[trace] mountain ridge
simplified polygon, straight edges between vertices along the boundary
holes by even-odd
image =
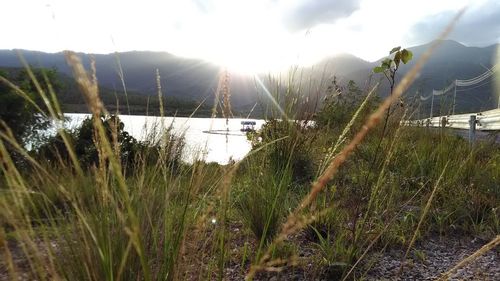
[[[77,53],[86,67],[90,66],[90,57],[96,60],[97,77],[100,84],[110,89],[123,90],[122,80],[119,74],[120,65],[123,72],[123,80],[127,90],[146,95],[157,95],[156,74],[156,68],[160,71],[161,85],[165,95],[178,98],[198,101],[207,100],[212,101],[213,95],[216,90],[220,71],[220,67],[212,63],[198,59],[180,57],[168,52],[152,51],[128,51],[119,53],[95,54]],[[437,89],[441,88],[454,79],[467,79],[479,75],[494,64],[495,55],[500,44],[495,44],[485,47],[471,47],[452,40],[444,40],[423,69],[419,77],[409,92],[428,92],[432,89]],[[352,80],[362,85],[366,82],[372,68],[378,64],[382,58],[373,62],[367,61],[348,53],[344,53],[325,58],[313,66],[302,68],[305,75],[315,76],[319,79],[330,80],[335,76],[347,81]],[[71,75],[71,69],[67,66],[63,52],[48,53],[44,52],[19,49],[0,50],[0,67],[23,67],[17,56],[17,52],[21,52],[28,63],[36,67],[53,67],[67,75]],[[232,103],[236,107],[246,107],[262,99],[262,89],[258,87],[253,78],[243,75],[231,74]],[[418,59],[430,43],[407,48],[414,53],[414,59],[407,65],[401,65],[398,77],[401,77]],[[482,99],[491,102],[494,88],[490,87],[477,94]],[[380,91],[381,95],[387,94],[387,85],[383,85]],[[470,107],[471,101],[465,101],[465,107]],[[482,108],[488,107],[487,102],[478,106]]]

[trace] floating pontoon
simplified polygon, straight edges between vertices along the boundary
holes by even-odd
[[[255,131],[255,127],[256,123],[255,121],[241,121],[242,128],[240,130],[243,132],[250,132]]]

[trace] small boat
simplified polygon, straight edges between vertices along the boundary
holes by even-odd
[[[255,131],[255,127],[256,123],[255,121],[241,121],[242,129],[241,127],[240,131],[245,132],[251,132]]]

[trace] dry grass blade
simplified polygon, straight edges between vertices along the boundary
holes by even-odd
[[[160,115],[162,119],[162,123],[163,122],[164,112],[163,97],[161,85],[161,78],[160,74],[159,69],[156,69],[156,79],[158,96],[160,111]]]
[[[373,88],[367,95],[362,103],[358,108],[349,122],[345,127],[343,131],[339,137],[338,137],[337,141],[333,147],[332,147],[327,155],[324,160],[324,163],[330,163],[335,156],[335,153],[340,146],[345,140],[347,135],[351,129],[357,119],[357,118],[366,106],[372,95],[377,89],[380,83],[377,83]],[[320,173],[323,173],[326,167],[322,166],[320,169]]]
[[[366,213],[366,214],[364,219],[365,223],[372,209],[372,206],[374,203],[376,196],[380,191],[386,171],[386,170],[394,155],[395,151],[396,144],[400,137],[401,130],[402,126],[398,126],[398,127],[392,141],[390,145],[388,154],[385,160],[374,188],[372,188],[372,190]],[[406,109],[401,119],[404,120],[407,113]]]
[[[115,52],[115,57],[117,65],[118,71],[118,75],[120,79],[124,93],[127,106],[128,115],[130,115],[130,107],[128,99],[128,95],[127,88],[125,82],[123,69],[122,67],[120,58],[118,52]]]
[[[398,101],[401,96],[413,82],[422,68],[436,48],[440,45],[441,41],[436,39],[410,70],[401,80],[399,84],[396,86],[392,95],[388,97],[368,119],[362,128],[353,139],[339,154],[330,164],[321,177],[313,184],[312,189],[308,196],[303,200],[299,208],[302,209],[309,205],[316,197],[319,192],[325,187],[327,183],[333,176],[341,165],[354,150],[363,140],[371,129],[373,129],[382,119],[386,111],[394,102]],[[441,39],[446,38],[451,31],[454,25],[458,20],[465,10],[461,10],[438,38]]]
[[[47,95],[33,72],[33,71],[29,65],[20,51],[18,51],[18,56],[27,73],[35,87],[36,90],[42,99],[47,109],[53,118],[57,116]]]
[[[15,94],[17,94],[23,98],[28,102],[36,109],[38,113],[45,117],[46,117],[46,114],[36,103],[27,93],[14,84],[4,77],[0,75],[0,81],[9,87],[13,89]]]
[[[14,263],[13,259],[12,254],[7,244],[7,239],[6,241],[5,233],[3,228],[0,228],[0,246],[3,250],[3,259],[7,264],[6,266],[10,276],[13,280],[19,280],[19,278],[17,272],[18,271],[15,264]]]
[[[343,281],[347,280],[357,266],[364,258],[373,247],[379,240],[382,236],[403,212],[405,207],[409,205],[418,194],[423,190],[426,185],[424,184],[423,186],[412,195],[412,197],[403,204],[398,212],[388,221],[384,227],[370,243],[366,248],[359,258],[357,260],[351,267],[349,271],[347,273],[342,280]]]
[[[297,256],[293,256],[289,259],[277,259],[270,261],[259,267],[259,271],[278,272],[280,272],[284,270],[286,266],[294,266],[298,264],[298,258]]]
[[[291,214],[283,225],[281,232],[273,242],[285,240],[287,236],[293,233],[302,227],[298,227],[298,215],[301,211],[312,203],[333,177],[341,165],[345,162],[347,158],[364,139],[370,130],[380,123],[387,109],[400,98],[417,77],[418,74],[430,57],[436,48],[441,44],[442,40],[436,40],[431,45],[422,55],[413,67],[405,75],[394,89],[393,93],[387,98],[383,102],[374,113],[372,113],[359,132],[355,136],[348,145],[346,145],[332,161],[324,172],[313,185],[310,192],[302,201],[295,211]],[[437,39],[442,39],[447,37],[460,17],[461,17],[465,10],[463,8],[454,18],[440,35]],[[266,252],[257,264],[251,267],[246,277],[247,280],[252,280],[259,266],[266,262],[270,255]]]
[[[18,56],[29,76],[42,100],[43,100],[52,120],[56,121],[57,129],[58,132],[62,138],[65,145],[69,153],[71,160],[78,175],[82,178],[83,174],[80,164],[77,159],[71,142],[65,130],[63,130],[60,122],[63,118],[63,114],[58,103],[56,94],[45,72],[42,73],[51,98],[48,97],[45,91],[33,72],[33,71],[20,51],[19,50]],[[27,94],[17,87],[13,87],[13,89],[26,99],[29,103],[34,103]],[[95,74],[95,61],[92,61],[93,78],[95,86],[97,84]],[[44,117],[48,117],[46,113],[37,106],[36,107]]]
[[[459,262],[459,263],[449,270],[441,275],[442,276],[437,279],[437,281],[446,280],[450,278],[450,276],[460,268],[473,261],[478,258],[478,257],[500,245],[500,235],[497,235],[493,240],[486,244],[478,250],[471,255]]]
[[[98,86],[95,77],[95,71],[91,78],[84,68],[80,58],[73,52],[69,51],[65,52],[66,59],[68,63],[72,68],[75,79],[81,90],[84,94],[87,104],[94,116],[98,116],[102,113],[104,113],[104,107],[98,93]]]
[[[423,211],[415,231],[404,255],[402,260],[398,275],[401,274],[404,268],[404,263],[412,247],[415,242],[423,222],[429,210],[432,203],[438,187],[446,171],[449,164],[449,161],[448,161],[442,171],[435,185]]]
[[[113,150],[109,139],[107,138],[104,126],[100,120],[101,114],[107,114],[99,95],[97,81],[95,74],[95,66],[91,65],[92,75],[88,75],[79,57],[74,52],[66,51],[66,58],[73,71],[75,79],[84,95],[89,108],[94,116],[93,126],[97,136],[96,138],[102,151],[100,158],[100,162],[105,160],[109,161],[109,168],[113,175],[117,183],[120,194],[123,198],[123,203],[127,213],[128,225],[125,229],[139,257],[145,280],[151,280],[151,276],[148,264],[144,255],[144,245],[140,235],[139,220],[136,213],[132,207],[132,203],[128,187],[122,169],[120,162]],[[102,164],[103,170],[103,175],[107,172]]]

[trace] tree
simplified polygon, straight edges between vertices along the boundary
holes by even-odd
[[[373,73],[383,73],[390,85],[390,95],[392,95],[396,81],[396,75],[398,70],[401,63],[406,64],[413,58],[413,53],[407,49],[403,49],[399,46],[393,48],[390,52],[389,57],[382,60],[381,65],[373,68]],[[385,135],[385,133],[390,114],[391,107],[389,107],[386,116],[382,132],[382,139]]]
[[[382,60],[381,65],[373,68],[373,73],[383,73],[389,82],[390,84],[390,94],[392,95],[393,90],[395,85],[395,78],[401,62],[407,64],[411,60],[413,56],[412,52],[406,49],[401,50],[400,46],[393,48],[390,52],[389,57]]]
[[[315,116],[316,128],[325,128],[341,130],[348,124],[357,110],[361,105],[366,97],[361,89],[357,86],[355,82],[351,80],[345,85],[339,83],[335,76],[330,86],[328,86],[321,110],[318,111]],[[376,101],[371,99],[367,110],[363,110],[364,116],[367,112],[367,111],[372,109],[373,105]],[[363,118],[357,118],[364,122]]]
[[[124,130],[124,125],[117,116],[113,115],[107,117],[101,116],[99,119],[106,132],[106,138],[111,142],[117,144],[115,152],[118,154],[123,165],[128,165],[133,164],[134,156],[142,146],[128,132]],[[71,139],[71,141],[74,145],[74,152],[83,167],[89,167],[93,165],[97,165],[99,161],[99,146],[95,142],[97,138],[94,125],[94,117],[88,117],[82,123],[74,132],[67,132]],[[54,161],[60,158],[64,161],[69,161],[69,153],[66,146],[59,134],[51,138],[43,145],[38,149],[38,155],[43,159]]]
[[[28,74],[27,70],[11,69],[9,72],[0,70],[0,75],[3,79],[0,80],[0,119],[5,125],[9,127],[17,141],[23,145],[33,145],[39,143],[43,136],[40,132],[46,129],[50,126],[50,122],[39,109],[44,110],[45,106],[42,105],[42,100],[36,88],[34,83]],[[56,77],[57,73],[55,69],[32,69],[35,77],[45,92],[49,94],[49,84],[55,92],[59,89],[60,85]],[[8,83],[9,82],[17,87],[27,95],[23,96]],[[28,100],[29,98],[33,103]]]

